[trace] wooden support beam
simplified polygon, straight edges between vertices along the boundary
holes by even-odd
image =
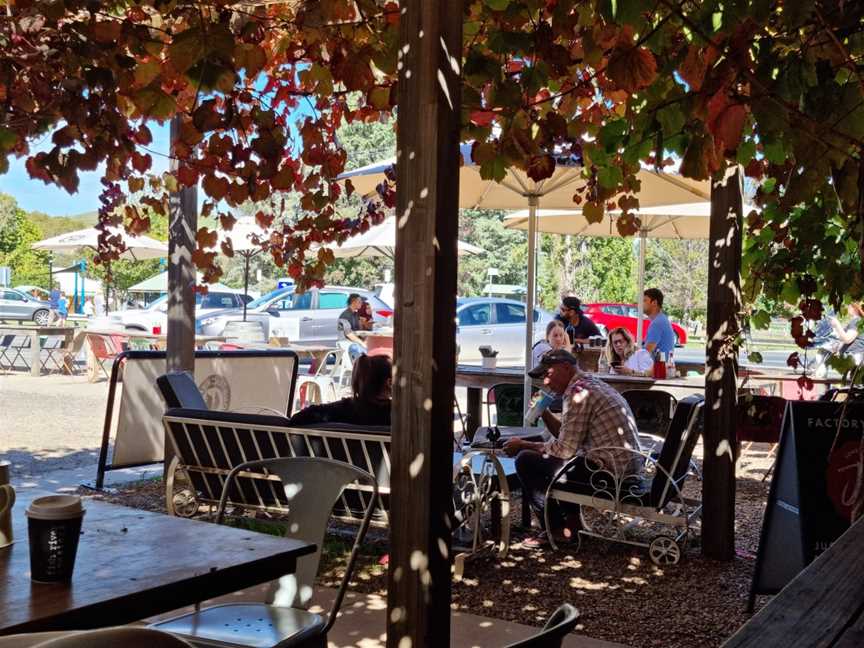
[[[169,247],[168,270],[167,334],[167,371],[194,371],[195,331],[195,294],[196,270],[192,261],[192,254],[196,244],[195,237],[197,230],[197,188],[191,186],[169,196]],[[171,120],[170,135],[171,149],[180,136],[180,118],[176,117]],[[170,172],[177,172],[179,162],[172,154],[170,165]]]
[[[737,350],[733,344],[740,329],[741,295],[740,291],[742,214],[743,206],[741,173],[739,167],[729,167],[722,178],[712,181],[707,314],[706,371],[706,397],[704,437],[702,549],[704,556],[720,560],[733,560],[735,553],[735,479],[737,400]]]
[[[395,349],[392,461],[387,648],[448,647],[450,630],[453,407],[455,372],[455,324],[459,179],[460,83],[463,8],[460,0],[402,0],[401,6],[397,154],[397,215]]]

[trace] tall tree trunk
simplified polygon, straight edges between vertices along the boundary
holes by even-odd
[[[453,410],[455,379],[455,324],[459,175],[459,148],[461,91],[460,79],[463,7],[460,0],[403,0],[401,5],[397,155],[397,218],[395,354],[390,529],[390,560],[388,580],[387,648],[448,647],[450,630]]]

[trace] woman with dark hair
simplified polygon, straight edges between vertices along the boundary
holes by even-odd
[[[390,419],[392,380],[392,366],[389,357],[383,355],[375,356],[360,355],[355,362],[352,377],[352,390],[353,396],[331,403],[310,406],[300,411],[290,418],[289,424],[299,426],[329,423],[341,423],[372,426],[390,426]]]

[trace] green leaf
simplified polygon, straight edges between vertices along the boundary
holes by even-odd
[[[14,147],[18,140],[18,136],[15,132],[4,127],[0,126],[0,151],[7,151]]]
[[[756,142],[752,140],[745,140],[740,143],[737,152],[736,158],[739,163],[745,165],[755,157],[756,151]]]
[[[664,137],[670,137],[681,132],[686,122],[686,116],[678,105],[671,105],[663,108],[658,111],[656,116],[662,130]]]
[[[748,354],[748,361],[755,364],[761,364],[763,361],[763,357],[760,352],[755,352],[755,351]]]
[[[780,293],[781,298],[787,303],[792,304],[797,304],[800,297],[800,291],[798,283],[794,278],[785,282]]]
[[[493,180],[500,183],[507,175],[507,166],[505,158],[501,156],[496,156],[495,158],[481,164],[480,171],[481,178],[485,180]]]
[[[506,9],[510,4],[511,0],[485,0],[485,4],[490,8],[496,11],[502,11]]]
[[[136,107],[142,115],[161,120],[167,119],[173,115],[176,109],[176,104],[175,99],[158,88],[147,87],[132,95],[132,100]]]
[[[598,170],[598,181],[602,187],[610,189],[618,187],[624,178],[620,168],[614,166],[612,167],[603,167]]]
[[[782,142],[778,140],[765,145],[764,152],[766,159],[775,164],[783,164],[786,160],[786,155]]]
[[[169,59],[175,69],[182,73],[186,71],[198,62],[204,55],[206,50],[204,36],[200,29],[192,28],[181,33],[175,36],[168,50]]]
[[[769,329],[771,318],[770,313],[764,310],[758,310],[753,313],[750,318],[750,321],[753,326],[758,329]]]

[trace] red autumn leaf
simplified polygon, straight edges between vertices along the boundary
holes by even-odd
[[[735,150],[740,141],[747,113],[746,108],[741,104],[732,102],[725,89],[721,89],[709,100],[707,108],[707,127],[714,137],[715,141],[726,150]]]
[[[750,160],[745,168],[745,176],[758,180],[762,178],[764,174],[764,161],[761,160],[755,159]]]
[[[233,227],[236,222],[236,218],[228,213],[219,213],[219,219],[221,228],[225,231],[231,231]]]
[[[800,365],[800,359],[798,351],[791,353],[788,357],[786,361],[787,366],[792,367],[790,368],[797,369]]]
[[[472,111],[470,118],[471,123],[477,126],[482,127],[489,126],[494,120],[496,114],[492,111]]]
[[[715,47],[710,45],[704,49],[695,44],[691,44],[688,49],[685,59],[678,71],[683,80],[695,91],[701,91],[707,71],[713,64],[716,60],[718,52]]]
[[[175,174],[178,181],[182,184],[188,187],[196,186],[198,179],[198,171],[193,167],[185,165],[181,165]]]
[[[602,203],[592,202],[586,202],[582,210],[583,215],[589,223],[593,224],[600,223],[603,219],[605,212],[605,207]]]
[[[223,240],[220,246],[222,252],[226,257],[233,258],[234,254],[233,243],[229,240]]]
[[[634,46],[630,37],[624,34],[629,30],[624,30],[610,56],[605,75],[620,89],[630,93],[634,93],[650,85],[655,79],[657,75],[657,65],[653,54],[645,48],[640,46]]]
[[[218,240],[218,235],[216,231],[203,227],[198,229],[196,236],[197,248],[211,248],[215,246]]]
[[[801,337],[804,334],[803,317],[797,316],[790,319],[790,333],[793,338]]]
[[[90,33],[94,41],[107,45],[116,44],[122,33],[122,22],[114,20],[106,20],[92,23],[90,29]]]
[[[720,160],[717,155],[713,136],[709,132],[702,135],[694,135],[685,151],[680,168],[680,173],[686,177],[698,180],[706,180],[716,171],[720,168]]]
[[[539,182],[552,176],[555,170],[555,159],[550,155],[539,155],[531,158],[526,171],[527,175],[535,182]]]
[[[814,382],[809,376],[803,375],[797,379],[797,383],[800,388],[805,391],[809,391],[814,389]]]
[[[268,229],[271,227],[274,220],[274,214],[267,214],[262,211],[256,213],[255,218],[257,225],[263,229]]]
[[[806,299],[799,302],[799,307],[805,319],[813,321],[818,321],[822,319],[823,315],[823,305],[821,301],[817,299]]]
[[[131,155],[131,160],[133,168],[140,173],[144,173],[151,168],[152,160],[151,156],[148,154],[143,154],[143,155],[133,151]]]
[[[211,174],[205,176],[202,185],[206,194],[216,200],[221,200],[227,195],[229,188],[229,184],[228,180],[222,177],[218,177]]]
[[[271,187],[275,190],[288,191],[293,188],[296,177],[295,173],[292,167],[286,164],[270,179]]]
[[[216,257],[216,252],[209,252],[197,247],[192,253],[191,257],[193,262],[197,268],[205,271],[211,267]]]

